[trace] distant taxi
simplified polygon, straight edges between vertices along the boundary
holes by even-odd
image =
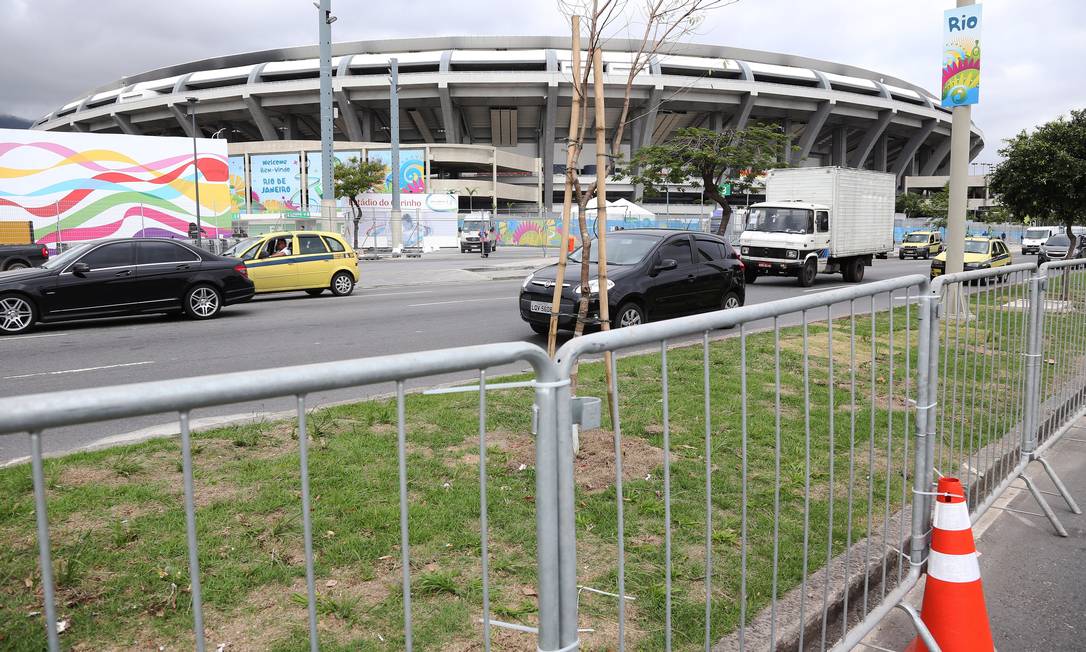
[[[1004,267],[1012,264],[1012,257],[1008,247],[1001,239],[993,238],[970,237],[965,239],[964,264],[964,271]],[[932,261],[930,275],[931,279],[943,275],[945,271],[946,257],[947,253],[945,251]]]
[[[327,289],[334,295],[341,296],[351,295],[360,277],[357,257],[353,249],[339,233],[319,231],[285,231],[249,238],[230,248],[225,254],[239,258],[244,261],[249,277],[255,285],[256,293],[304,291],[315,297]]]
[[[904,259],[908,257],[928,259],[939,254],[944,250],[940,232],[936,231],[914,231],[905,236],[899,248],[899,259]]]

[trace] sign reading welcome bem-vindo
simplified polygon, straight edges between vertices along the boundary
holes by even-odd
[[[979,87],[981,52],[980,45],[981,17],[981,5],[972,5],[944,11],[943,27],[944,49],[942,72],[941,105],[946,108],[976,104],[979,100]]]

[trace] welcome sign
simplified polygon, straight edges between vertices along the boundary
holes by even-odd
[[[945,108],[977,104],[979,100],[979,87],[981,52],[980,46],[981,12],[981,5],[972,5],[944,11],[943,28],[944,51],[942,69],[941,106]]]

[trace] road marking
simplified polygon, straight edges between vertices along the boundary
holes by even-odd
[[[498,300],[505,301],[515,301],[517,297],[486,297],[488,298],[466,299],[447,301],[422,303],[418,304],[410,304],[406,307],[418,307],[438,305],[456,304],[470,302],[494,301]]]
[[[836,285],[838,286],[821,287],[802,290],[802,293],[806,293],[826,291],[837,289],[850,286],[844,285]]]
[[[53,337],[68,335],[68,333],[53,333],[51,334],[47,334],[27,335],[21,336],[7,337],[0,339],[0,342],[7,342],[24,339],[42,338]]]
[[[359,294],[357,298],[365,298],[389,296],[400,296],[422,294],[434,293],[434,290],[426,290],[422,291],[402,292],[394,292],[371,294]]]
[[[67,370],[34,373],[1,377],[0,380],[18,379],[42,376],[59,375],[117,368],[154,364],[154,361],[142,361],[138,362],[117,364]]]

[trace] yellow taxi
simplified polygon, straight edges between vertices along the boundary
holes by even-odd
[[[939,254],[943,251],[943,245],[939,231],[914,231],[906,234],[899,248],[899,260],[909,257],[926,259]]]
[[[999,238],[970,237],[965,239],[964,266],[965,271],[1003,267],[1011,265],[1013,261],[1008,246]],[[930,275],[932,279],[945,273],[946,252],[942,252],[932,261]]]
[[[326,288],[335,296],[351,295],[360,277],[357,257],[353,249],[339,233],[303,230],[271,233],[246,239],[226,251],[225,255],[238,257],[245,262],[249,278],[253,281],[257,293],[304,291],[313,296],[320,295]]]

